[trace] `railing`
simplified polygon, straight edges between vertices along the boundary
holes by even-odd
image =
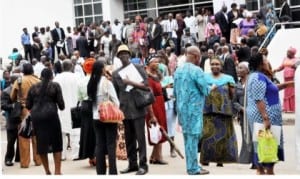
[[[269,30],[267,35],[261,44],[259,48],[260,51],[262,47],[263,48],[267,47],[267,46],[270,42],[272,39],[272,38],[276,33],[278,29],[276,28],[279,26],[281,27],[279,28],[285,29],[285,26],[288,25],[300,25],[300,21],[297,21],[293,22],[285,22],[275,23],[270,30]]]

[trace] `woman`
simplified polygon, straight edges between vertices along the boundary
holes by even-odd
[[[240,36],[247,36],[249,30],[252,29],[254,30],[257,24],[256,20],[252,17],[252,13],[251,12],[247,12],[246,14],[246,18],[241,21],[239,25],[240,31]]]
[[[89,158],[89,162],[90,166],[94,166],[96,165],[95,152],[95,142],[96,142],[94,129],[93,126],[93,116],[90,103],[91,103],[88,97],[87,90],[87,85],[90,79],[93,65],[95,63],[95,59],[93,58],[87,58],[83,64],[83,69],[86,74],[86,76],[79,81],[78,90],[78,99],[81,103],[81,123],[80,138],[79,159],[84,159]]]
[[[108,154],[109,166],[109,174],[117,175],[116,158],[116,147],[117,127],[118,127],[117,123],[104,123],[99,120],[98,105],[102,102],[107,100],[111,100],[115,105],[119,106],[119,101],[115,90],[113,85],[104,75],[105,73],[104,62],[98,59],[93,65],[91,76],[87,86],[87,92],[88,96],[93,102],[93,111],[94,129],[96,136],[96,161],[97,159],[96,166],[97,174],[105,175],[107,166],[106,165],[105,155]]]
[[[150,160],[150,164],[159,164],[164,165],[168,163],[164,161],[162,157],[162,145],[166,140],[165,136],[156,144],[152,143],[150,139],[149,129],[151,124],[154,123],[158,123],[159,126],[165,130],[167,130],[167,126],[166,113],[162,88],[160,83],[161,77],[158,70],[159,63],[159,59],[155,56],[150,56],[147,60],[147,65],[146,69],[149,79],[148,77],[148,82],[151,89],[154,94],[155,98],[155,102],[151,105],[149,107],[149,112],[146,117],[146,120],[148,136],[149,144],[153,146],[152,154],[151,155]]]
[[[48,153],[52,152],[53,154],[55,168],[55,172],[56,176],[61,174],[61,163],[62,141],[62,131],[60,121],[58,114],[58,107],[60,110],[64,110],[65,106],[60,85],[56,82],[52,82],[53,74],[51,70],[46,67],[41,73],[41,77],[42,81],[32,86],[29,91],[26,103],[28,110],[31,110],[31,115],[33,127],[36,135],[37,145],[37,154],[39,154],[45,171],[47,175],[51,174],[49,167],[48,157]]]
[[[233,106],[237,113],[237,119],[241,126],[242,138],[242,145],[239,157],[239,163],[241,163],[248,164],[252,162],[253,149],[252,144],[252,138],[249,131],[249,124],[248,120],[245,116],[245,109],[244,105],[245,101],[244,94],[245,96],[245,88],[247,79],[249,72],[248,62],[240,62],[237,69],[237,74],[240,79],[235,88],[235,94],[233,100]],[[255,168],[252,164],[251,169]]]
[[[299,62],[299,59],[295,57],[295,55],[297,51],[295,48],[291,47],[287,50],[287,57],[285,57],[282,63],[278,68],[274,70],[274,73],[284,70],[283,74],[285,82],[293,80],[295,75],[295,68],[293,68],[293,67],[298,60]],[[295,91],[294,87],[289,87],[284,90],[284,96],[283,111],[286,112],[295,112]]]
[[[249,62],[251,73],[248,78],[247,84],[246,107],[246,116],[249,120],[250,126],[250,131],[253,137],[253,145],[254,149],[253,162],[257,169],[257,174],[274,174],[274,167],[275,163],[260,163],[258,158],[257,149],[257,136],[258,130],[265,128],[269,130],[272,124],[272,129],[278,129],[277,132],[272,130],[273,134],[280,137],[277,138],[278,144],[278,158],[280,161],[284,161],[283,137],[282,128],[282,118],[281,107],[279,97],[279,90],[289,86],[293,86],[293,82],[288,82],[281,84],[277,86],[264,74],[264,70],[268,69],[268,61],[263,58],[262,54],[259,53],[253,56],[252,56]]]
[[[211,162],[216,162],[218,167],[222,167],[224,163],[231,163],[237,161],[238,150],[237,145],[237,140],[233,124],[232,117],[233,113],[232,100],[234,94],[234,90],[235,82],[232,76],[227,75],[221,72],[222,68],[222,62],[218,57],[213,57],[210,62],[211,68],[211,73],[206,74],[206,80],[209,86],[217,85],[216,89],[212,90],[208,96],[206,97],[204,109],[204,117],[203,136],[201,140],[201,144],[200,161],[203,165],[207,165]]]

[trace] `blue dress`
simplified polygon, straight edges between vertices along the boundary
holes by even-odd
[[[217,84],[217,89],[211,91],[209,95],[206,97],[204,109],[204,119],[203,136],[200,143],[200,162],[203,163],[215,162],[218,163],[228,163],[237,162],[238,154],[237,140],[234,128],[232,119],[233,111],[233,106],[232,101],[230,96],[229,87],[233,87],[235,84],[234,80],[231,76],[224,74],[218,78],[214,78],[212,74],[206,74],[206,80],[209,85]]]
[[[266,112],[269,117],[271,125],[273,125],[281,128],[280,137],[280,142],[278,150],[278,156],[279,160],[283,161],[284,159],[283,141],[282,124],[282,115],[280,102],[279,95],[279,90],[277,86],[266,76],[262,73],[258,72],[254,72],[249,75],[247,86],[247,103],[246,110],[250,125],[250,130],[253,136],[258,135],[253,133],[254,131],[254,123],[258,123],[262,125],[263,124],[263,120],[261,115],[255,103],[259,100],[263,100],[266,106]],[[254,153],[253,160],[253,164],[261,166],[258,162],[257,147],[257,142],[254,138],[253,140]]]

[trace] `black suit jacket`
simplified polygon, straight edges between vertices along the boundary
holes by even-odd
[[[80,36],[76,41],[76,48],[79,50],[81,58],[82,57],[89,57],[89,47],[88,42],[86,38],[82,36]]]
[[[227,22],[225,15],[224,17],[224,15],[220,10],[216,15],[216,21],[219,25],[221,29],[222,33],[222,35],[224,35],[230,33],[230,28],[229,19],[229,17]]]
[[[238,80],[236,71],[236,67],[233,59],[231,56],[232,55],[227,55],[224,59],[223,72],[224,73],[230,75],[234,78],[235,82],[239,81]]]
[[[52,30],[51,33],[52,39],[54,43],[58,42],[60,40],[59,37],[58,33],[56,29],[56,28]],[[65,39],[65,34],[63,28],[60,28],[61,32],[62,41],[63,40]]]

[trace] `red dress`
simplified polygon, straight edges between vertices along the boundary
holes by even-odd
[[[167,123],[166,116],[165,103],[163,95],[162,88],[160,82],[156,80],[149,76],[148,81],[149,85],[153,92],[155,97],[155,101],[152,105],[153,110],[154,114],[157,119],[158,124],[167,131]],[[150,120],[150,116],[148,113],[146,116],[146,120],[148,139],[148,143],[151,145],[156,145],[152,143],[151,144],[149,132],[149,128],[148,121]],[[159,143],[162,143],[166,141],[167,139],[163,136]]]

